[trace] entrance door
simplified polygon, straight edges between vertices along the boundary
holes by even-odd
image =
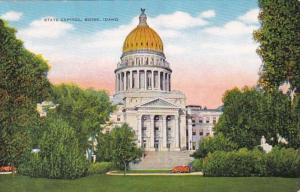
[[[159,149],[159,141],[157,139],[154,144],[155,151],[158,151]]]

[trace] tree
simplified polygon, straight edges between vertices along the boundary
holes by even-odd
[[[95,140],[97,134],[101,128],[101,125],[103,125],[108,121],[110,113],[112,112],[114,108],[112,105],[106,92],[102,91],[97,91],[90,89],[84,90],[75,85],[71,85],[61,84],[63,85],[53,86],[53,92],[52,101],[57,104],[56,111],[62,118],[68,122],[71,127],[75,129],[76,136],[79,140],[81,148],[84,152],[88,147],[93,149],[93,144]],[[89,138],[92,138],[92,142],[88,142]]]
[[[229,140],[230,139],[225,138],[223,134],[221,133],[219,134],[218,134],[213,137],[209,137],[205,138],[201,141],[199,145],[199,149],[196,150],[193,155],[196,158],[203,158],[207,156],[209,154],[207,153],[212,153],[215,151],[232,151],[238,149],[238,146],[234,143]]]
[[[29,154],[29,158],[28,161],[24,162],[20,168],[21,174],[37,177],[56,178],[71,178],[71,179],[83,176],[85,175],[88,167],[88,164],[85,158],[84,154],[79,148],[79,144],[74,129],[70,127],[66,121],[59,117],[55,114],[48,114],[44,126],[45,126],[43,134],[39,141],[40,148],[40,152],[37,154]]]
[[[124,175],[126,175],[126,172],[128,168],[130,162],[134,162],[140,160],[140,159],[142,155],[142,151],[141,149],[137,147],[135,137],[134,131],[126,124],[124,124],[120,127],[115,127],[111,132],[113,144],[112,142],[112,154],[113,158],[112,159],[114,164],[119,168],[124,170]]]
[[[97,136],[97,149],[96,151],[97,161],[100,161],[111,162],[113,157],[112,154],[113,148],[112,146],[113,142],[112,138],[113,139],[110,133],[106,133],[104,134],[100,132]]]
[[[255,40],[260,43],[257,53],[261,56],[263,63],[260,74],[259,84],[266,90],[270,91],[278,89],[278,87],[284,83],[290,83],[290,91],[300,92],[300,32],[299,28],[300,18],[300,2],[297,0],[259,0],[260,13],[259,18],[261,26],[254,34]]]
[[[0,19],[0,99],[1,97],[0,106],[0,165],[7,164],[18,164],[25,152],[31,149],[33,141],[31,136],[39,126],[39,115],[36,110],[36,105],[48,97],[50,90],[50,84],[47,78],[47,73],[49,68],[47,62],[39,55],[35,55],[24,48],[22,41],[17,39],[15,34],[17,30],[8,27],[7,23]]]
[[[235,143],[241,148],[242,147],[252,148],[260,144],[260,140],[263,135],[266,138],[268,143],[274,145],[278,145],[278,135],[279,135],[285,138],[289,138],[291,125],[291,102],[289,97],[281,92],[275,91],[270,93],[255,89],[245,87],[244,89],[240,90],[236,88],[232,90],[227,91],[223,99],[224,104],[223,113],[215,128],[217,133],[223,133],[226,138]]]

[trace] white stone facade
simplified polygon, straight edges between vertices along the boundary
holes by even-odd
[[[143,147],[145,151],[179,151],[188,149],[192,149],[190,141],[194,142],[189,134],[190,128],[188,130],[189,122],[187,119],[187,114],[186,101],[186,97],[182,92],[178,91],[172,90],[171,83],[172,71],[163,52],[163,46],[160,44],[160,37],[153,37],[148,40],[145,34],[139,34],[134,41],[126,39],[123,48],[123,53],[115,71],[115,93],[112,98],[112,102],[117,106],[117,110],[111,115],[112,126],[108,129],[112,128],[123,123],[127,123],[135,131],[137,139],[138,146]],[[140,17],[140,23],[137,28],[145,27],[145,30],[152,36],[158,36],[155,32],[147,28],[146,17],[143,11]],[[156,44],[157,50],[150,46],[150,42],[155,41],[152,39],[159,39],[158,43]],[[133,49],[131,46],[145,46],[146,43],[147,47]],[[129,46],[130,52],[125,49]]]
[[[215,124],[217,123],[222,112],[221,108],[216,109],[212,109],[202,108],[201,106],[193,105],[189,105],[186,107],[187,111],[187,120],[188,140],[187,138],[188,144],[188,149],[191,150],[196,150],[199,148],[199,144],[203,138],[215,135],[213,129]]]

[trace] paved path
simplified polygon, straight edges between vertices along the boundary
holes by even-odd
[[[183,176],[198,175],[202,176],[204,174],[201,172],[192,172],[190,173],[126,173],[126,175],[133,176]],[[112,172],[108,172],[105,174],[110,175],[124,175],[124,174],[120,172],[110,171]]]

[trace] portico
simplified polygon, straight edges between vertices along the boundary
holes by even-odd
[[[177,133],[179,132],[177,124],[178,124],[178,115],[174,115],[158,114],[159,115],[151,114],[142,114],[144,115],[139,115],[138,120],[138,129],[137,133],[138,137],[138,142],[139,146],[143,148],[147,151],[168,151],[172,150],[173,151],[180,150],[179,145],[179,137]]]

